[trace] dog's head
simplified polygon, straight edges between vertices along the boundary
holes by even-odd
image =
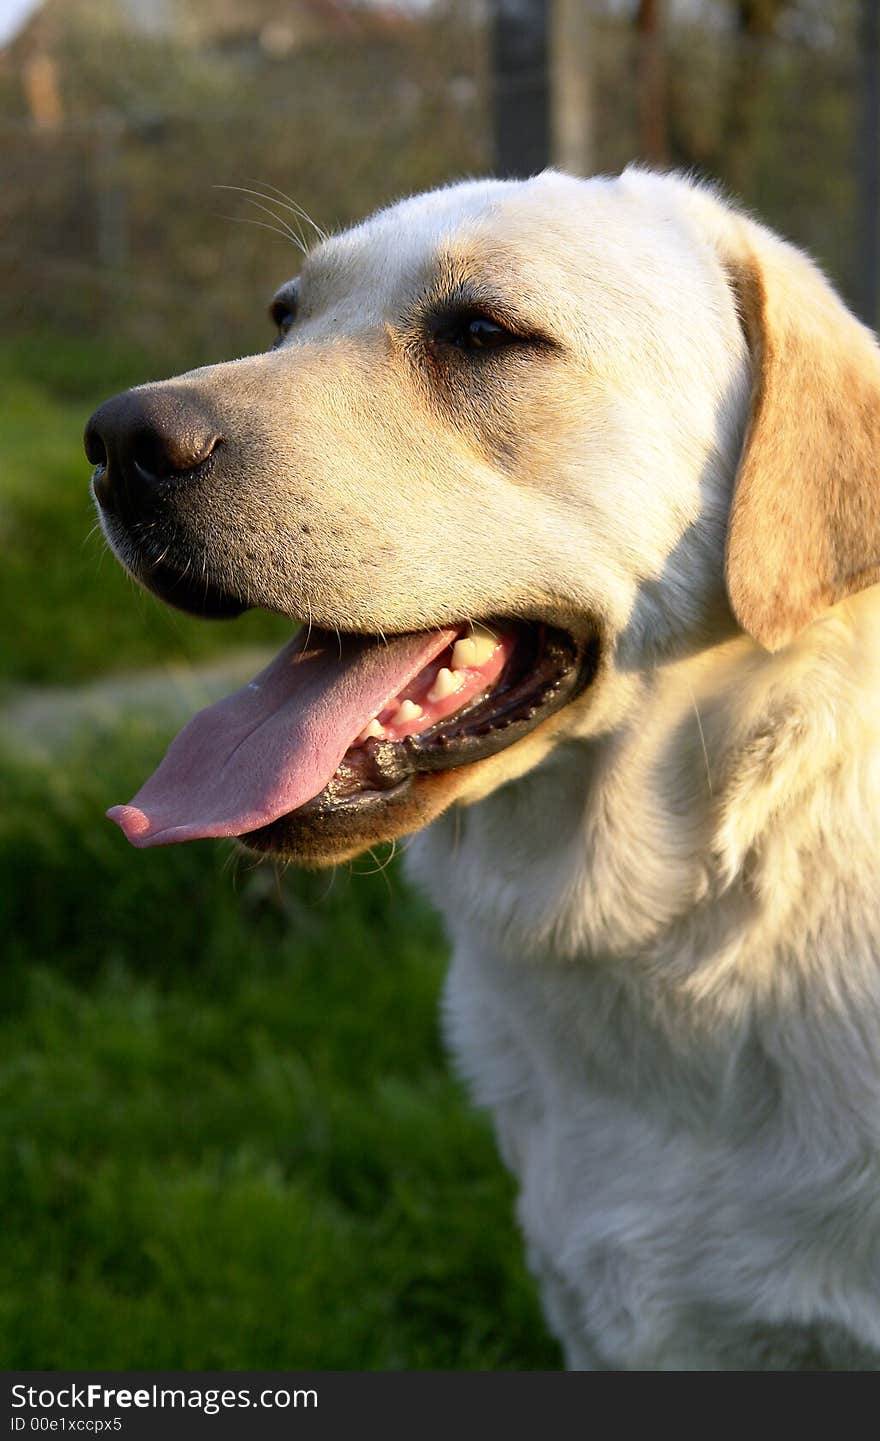
[[[453,802],[474,800],[536,765],[559,740],[607,727],[626,695],[626,677],[743,628],[770,648],[785,642],[827,605],[879,576],[880,516],[871,462],[880,423],[880,363],[873,343],[805,258],[712,196],[680,179],[632,171],[615,180],[578,181],[552,172],[527,182],[471,182],[408,200],[317,246],[271,306],[279,336],[271,351],[130,391],[99,408],[85,433],[96,501],[110,545],[134,576],[166,601],[203,616],[231,616],[258,605],[303,624],[289,645],[247,688],[194,718],[133,802],[113,813],[135,845],[226,835],[311,863],[330,862],[421,827]]]

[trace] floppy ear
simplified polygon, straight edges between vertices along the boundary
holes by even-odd
[[[852,316],[815,266],[797,250],[751,222],[742,222],[743,246],[724,258],[735,291],[754,370],[750,414],[735,486],[727,536],[726,584],[733,611],[741,627],[769,650],[779,649],[828,606],[880,580],[880,351],[872,334]]]

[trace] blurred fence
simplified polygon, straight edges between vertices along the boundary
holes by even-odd
[[[514,112],[543,77],[521,57],[518,73],[499,73],[490,7],[453,1],[407,10],[324,7],[333,24],[315,24],[305,40],[284,47],[265,20],[259,32],[200,38],[90,25],[88,0],[61,0],[63,17],[44,35],[20,37],[0,58],[0,322],[5,333],[63,331],[144,346],[174,365],[246,350],[267,340],[263,306],[275,285],[296,269],[297,255],[253,197],[211,188],[221,185],[283,190],[328,230],[404,193],[492,167],[498,116]],[[777,228],[812,250],[852,299],[860,294],[858,227],[859,56],[851,7],[834,4],[785,37],[758,42],[735,33],[721,7],[691,8],[653,41],[663,66],[646,65],[644,47],[627,11],[584,2],[574,28],[550,46],[551,150],[571,156],[573,135],[590,170],[613,171],[644,153],[644,77],[663,75],[662,159],[720,179]]]
[[[0,319],[7,331],[50,326],[116,336],[155,348],[222,353],[266,341],[265,304],[274,286],[297,268],[293,247],[264,228],[277,223],[247,197],[211,188],[221,184],[286,191],[327,229],[344,223],[401,193],[486,167],[484,85],[477,79],[479,31],[460,23],[413,23],[402,19],[395,26],[358,25],[279,56],[259,46],[200,48],[123,33],[110,38],[125,52],[112,63],[125,85],[108,85],[104,74],[108,36],[83,33],[58,43],[53,59],[64,113],[42,125],[25,112],[13,83],[7,83],[5,113],[0,105]]]

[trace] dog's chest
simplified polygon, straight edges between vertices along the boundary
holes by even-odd
[[[676,1058],[642,1017],[637,1025],[617,985],[606,990],[597,979],[546,977],[470,946],[457,948],[446,989],[446,1031],[454,1056],[477,1101],[491,1110],[502,1156],[520,1182],[519,1218],[550,1323],[562,1342],[569,1365],[680,1369],[826,1367],[835,1345],[852,1366],[852,1331],[875,1344],[880,1336],[880,1287],[864,1278],[864,1248],[872,1227],[880,1242],[877,1171],[856,1180],[857,1161],[835,1152],[832,1137],[797,1155],[785,1133],[778,1079],[756,1050],[743,1046],[738,1063],[723,1080],[715,1058]]]

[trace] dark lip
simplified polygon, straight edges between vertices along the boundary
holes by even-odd
[[[131,527],[125,524],[114,511],[102,501],[97,483],[93,475],[92,490],[111,549],[124,567],[141,584],[168,605],[185,613],[206,620],[234,619],[253,607],[238,596],[201,577],[197,581],[186,572],[162,561],[151,561],[142,544],[136,539]]]
[[[205,620],[235,619],[250,608],[244,601],[205,580],[195,581],[181,574],[171,567],[161,563],[151,565],[145,562],[137,570],[138,579],[168,605]]]
[[[514,745],[586,690],[598,672],[600,648],[597,632],[580,639],[548,625],[516,623],[521,640],[498,684],[484,697],[429,730],[397,742],[370,740],[358,750],[356,765],[346,757],[329,784],[311,801],[264,827],[239,837],[245,845],[260,850],[283,850],[294,841],[298,830],[333,832],[336,826],[397,807],[422,777],[476,763]]]

